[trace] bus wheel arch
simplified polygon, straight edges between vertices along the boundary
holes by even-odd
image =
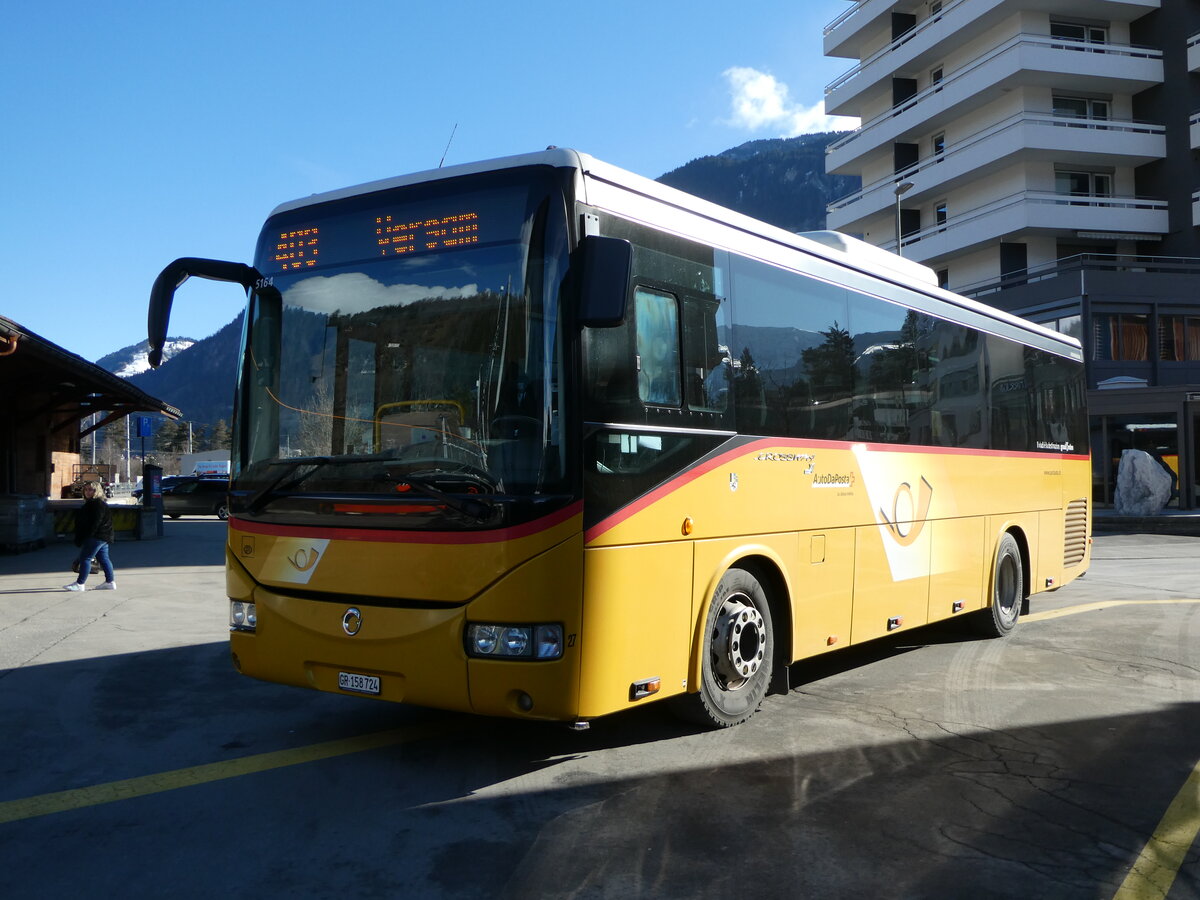
[[[756,712],[770,687],[785,646],[790,645],[790,623],[781,573],[769,559],[746,557],[727,567],[709,591],[695,641],[691,670],[696,690],[673,698],[674,709],[682,718],[710,727],[728,727],[745,721]]]
[[[973,620],[978,632],[985,637],[1002,637],[1010,633],[1015,628],[1020,615],[1028,611],[1030,565],[1028,542],[1024,532],[1019,528],[1011,528],[999,533],[993,553],[988,582],[989,595],[986,608],[980,611]]]

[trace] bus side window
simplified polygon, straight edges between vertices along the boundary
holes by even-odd
[[[640,399],[648,405],[679,406],[681,401],[678,305],[675,296],[640,287],[635,292],[636,337],[638,364],[638,390]]]
[[[728,407],[732,373],[732,363],[727,346],[718,341],[718,317],[721,301],[684,298],[684,367],[687,401],[691,409],[723,413]]]

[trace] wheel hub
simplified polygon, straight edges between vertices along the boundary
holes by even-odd
[[[766,645],[765,638],[765,622],[760,612],[744,594],[734,594],[725,600],[717,620],[713,638],[714,669],[728,690],[739,688],[758,671],[764,661]]]

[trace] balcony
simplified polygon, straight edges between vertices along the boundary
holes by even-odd
[[[1200,149],[1200,112],[1192,114],[1189,119],[1190,127],[1190,147],[1193,149]]]
[[[999,292],[1025,289],[1066,277],[1071,279],[1072,289],[1081,285],[1080,273],[1092,273],[1109,293],[1126,292],[1135,296],[1145,293],[1145,276],[1152,275],[1175,281],[1200,277],[1200,258],[1094,254],[1076,255],[1025,269],[1019,274],[957,286],[953,289],[961,295],[990,302],[986,298]],[[1057,299],[1063,295],[1062,290],[1052,290],[1034,298],[1034,302]],[[1021,304],[1009,302],[1003,308],[1016,310]],[[1173,286],[1167,290],[1178,294],[1179,289]],[[1036,289],[1023,291],[1032,294],[1039,293]]]
[[[832,174],[857,174],[863,158],[897,141],[912,141],[1019,86],[1038,85],[1114,94],[1131,94],[1163,82],[1162,52],[1158,50],[1111,44],[1090,44],[1023,33],[1008,40],[969,64],[882,114],[862,124],[859,129],[827,147],[826,171]]]
[[[1165,126],[1124,121],[1088,119],[1023,112],[951,145],[942,153],[925,157],[914,166],[867,185],[859,191],[831,203],[827,210],[827,228],[852,232],[862,231],[862,220],[892,206],[894,185],[899,180],[914,182],[915,191],[907,196],[910,201],[930,198],[935,192],[942,195],[978,180],[980,170],[994,171],[1016,161],[1076,162],[1088,166],[1138,166],[1166,156]]]
[[[903,242],[903,256],[926,264],[1022,233],[1058,234],[1064,236],[1083,236],[1108,235],[1114,239],[1143,240],[1168,233],[1167,201],[1127,197],[1093,197],[1024,190],[950,218],[945,222],[905,235]],[[880,246],[895,251],[895,240]]]
[[[824,28],[824,55],[830,57],[860,57],[859,47],[864,38],[885,27],[889,27],[890,16],[896,0],[858,0],[852,7],[839,15]]]
[[[894,0],[859,0],[851,8],[846,10],[824,27],[824,56],[857,59],[863,56],[861,48],[867,41],[890,28],[890,15],[898,6],[904,11],[911,11],[912,4],[899,4]],[[1161,6],[1161,0],[1085,0],[1068,4],[1075,14],[1091,18],[1121,21],[1131,21]],[[983,18],[994,6],[1000,17],[1012,16],[1033,5],[1027,0],[946,0],[941,15],[947,14],[954,6],[963,6],[962,13],[969,19]]]
[[[873,89],[880,90],[896,72],[921,70],[939,61],[947,48],[964,44],[984,33],[1011,12],[1004,9],[1012,0],[949,0],[938,14],[926,18],[885,47],[871,55],[827,85],[825,89],[825,108],[829,114],[856,115],[864,94]]]
[[[1192,193],[1192,214],[1193,226],[1200,226],[1200,190]]]
[[[1187,50],[1188,68],[1190,72],[1196,72],[1200,71],[1200,34],[1192,36],[1189,40],[1187,46]]]

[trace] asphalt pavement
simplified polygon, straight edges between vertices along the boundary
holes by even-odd
[[[655,705],[599,720],[582,736],[557,726],[480,719],[258,682],[237,675],[228,661],[223,524],[213,517],[166,521],[163,539],[114,544],[117,591],[69,593],[71,542],[0,559],[0,895],[9,900],[66,896],[541,897],[758,897],[1200,898],[1200,538],[1162,533],[1111,533],[1096,538],[1088,576],[1034,601],[1031,612],[1010,638],[979,642],[951,624],[907,632],[796,665],[789,695],[772,695],[748,724],[719,733],[681,725]]]

